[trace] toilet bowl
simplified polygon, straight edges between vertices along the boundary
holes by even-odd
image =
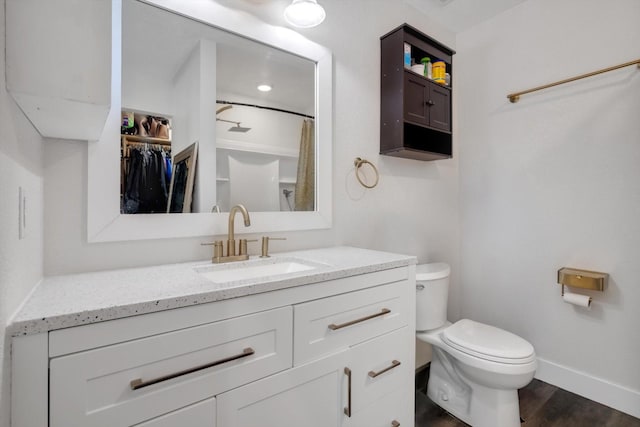
[[[418,265],[416,271],[417,304],[416,319],[417,338],[432,345],[433,349],[427,392],[430,399],[456,417],[475,427],[520,427],[519,404],[517,390],[528,384],[533,378],[537,364],[535,352],[532,345],[519,336],[498,328],[467,319],[453,323],[446,321],[446,311],[450,270],[449,265],[442,263]]]

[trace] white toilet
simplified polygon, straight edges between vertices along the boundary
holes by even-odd
[[[452,324],[446,320],[446,313],[450,268],[446,263],[418,264],[416,271],[417,303],[416,338],[433,345],[433,349],[427,393],[430,399],[457,418],[475,427],[520,427],[519,404],[517,390],[528,384],[532,379],[537,366],[536,357],[533,346],[519,336],[495,327],[465,319]]]

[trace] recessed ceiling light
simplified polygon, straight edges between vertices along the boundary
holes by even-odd
[[[291,4],[285,9],[284,14],[285,20],[290,24],[296,27],[303,28],[309,28],[314,27],[322,23],[326,16],[324,9],[317,2],[317,0],[293,0]]]
[[[257,89],[262,92],[268,92],[272,90],[272,88],[270,85],[262,84],[258,86]]]

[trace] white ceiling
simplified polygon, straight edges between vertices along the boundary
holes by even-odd
[[[403,2],[412,6],[430,18],[456,33],[464,31],[481,22],[491,18],[526,0],[402,0]],[[284,9],[292,0],[214,0],[227,7],[248,12],[273,25],[288,26],[283,17]],[[317,0],[320,5],[327,5],[333,2],[347,2],[352,0]],[[397,4],[398,0],[379,0],[383,3]]]
[[[440,23],[454,32],[458,33],[466,30],[507,10],[527,0],[402,0],[406,3],[414,7],[435,21]]]

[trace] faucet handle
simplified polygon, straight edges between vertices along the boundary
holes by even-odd
[[[286,238],[280,238],[264,236],[263,238],[262,236],[262,249],[261,258],[270,257],[270,255],[268,255],[269,245],[269,241],[272,240],[286,240]]]
[[[257,239],[240,239],[239,246],[239,255],[246,255],[247,253],[247,243],[250,242],[256,242],[259,240]]]
[[[201,246],[214,246],[214,249],[213,258],[221,258],[223,255],[223,241],[219,240],[217,240],[213,242],[201,243]]]

